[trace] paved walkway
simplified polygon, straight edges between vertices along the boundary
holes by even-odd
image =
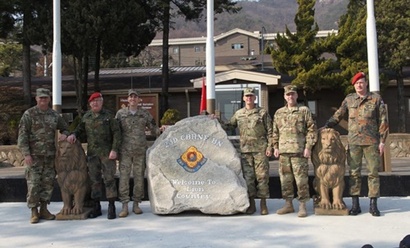
[[[159,216],[151,213],[149,202],[144,201],[141,205],[144,214],[140,215],[131,214],[129,217],[106,220],[107,202],[103,202],[103,216],[93,219],[70,221],[43,221],[34,225],[29,223],[30,212],[27,208],[25,203],[0,203],[0,247],[97,247],[101,248],[118,247],[172,247],[201,248],[214,247],[218,248],[233,247],[288,247],[359,248],[366,244],[372,244],[374,248],[389,248],[398,247],[400,240],[410,232],[410,197],[384,197],[379,199],[379,207],[382,213],[382,217],[373,217],[368,213],[368,199],[360,198],[363,213],[357,216],[319,216],[313,214],[312,201],[308,204],[309,217],[305,218],[298,218],[296,213],[285,215],[278,215],[274,213],[284,203],[279,199],[269,199],[268,204],[271,214],[263,217],[257,213],[251,216],[247,215],[221,216],[205,215],[198,212],[183,213],[176,215]],[[52,202],[49,208],[51,212],[56,213],[62,208],[62,202]],[[346,203],[350,206],[350,199],[345,199]],[[121,205],[117,202],[117,214]]]

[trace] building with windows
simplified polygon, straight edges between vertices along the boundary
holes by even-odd
[[[215,110],[221,116],[222,120],[228,120],[237,109],[243,107],[242,90],[246,87],[255,87],[257,92],[257,104],[267,109],[272,116],[276,110],[284,105],[283,87],[291,83],[291,78],[287,75],[280,74],[271,65],[271,59],[269,55],[261,55],[261,51],[267,46],[274,46],[275,34],[256,32],[251,32],[239,29],[234,29],[228,32],[215,36]],[[170,39],[169,53],[171,57],[169,61],[170,70],[168,98],[169,108],[178,109],[183,118],[199,114],[202,84],[206,71],[206,37],[199,37],[195,38]],[[141,92],[143,97],[142,106],[150,110],[155,119],[159,122],[159,105],[162,87],[161,67],[140,67],[131,68],[101,69],[100,74],[100,85],[107,107],[115,111],[126,104],[127,90],[134,87]],[[326,88],[312,94],[305,96],[299,91],[299,100],[302,105],[305,101],[314,114],[318,125],[322,126],[340,105],[345,96],[343,91]],[[63,76],[62,91],[62,111],[75,117],[77,105],[73,76]],[[397,108],[398,104],[397,93],[397,83],[393,80],[388,87],[382,91],[382,96],[388,107],[391,126],[390,132],[397,132]],[[410,80],[405,80],[404,92],[406,99],[406,121],[410,124]],[[46,87],[51,89],[51,78],[34,78],[32,82],[34,94],[36,87]],[[153,40],[148,49],[162,49],[162,40]],[[318,38],[325,37],[330,33],[337,32],[332,30],[330,31],[321,31],[317,34]],[[342,121],[338,131],[345,135],[347,123]],[[89,78],[89,91],[93,90],[93,71]],[[14,80],[14,84],[22,85],[22,79]],[[403,71],[410,79],[410,69]],[[410,125],[407,125],[407,132],[410,132]],[[8,82],[2,82],[5,86]]]

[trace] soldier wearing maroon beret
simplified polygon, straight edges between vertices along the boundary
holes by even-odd
[[[359,72],[353,77],[351,82],[355,89],[355,93],[349,94],[344,100],[339,108],[327,122],[325,127],[333,127],[338,124],[345,115],[348,114],[348,143],[347,160],[349,167],[350,183],[350,188],[349,192],[352,197],[352,207],[348,214],[355,215],[361,213],[359,202],[360,191],[361,187],[361,177],[362,159],[364,155],[367,162],[368,174],[368,196],[370,199],[370,205],[369,212],[374,216],[381,216],[377,206],[377,199],[380,195],[380,183],[378,171],[381,161],[381,156],[384,151],[384,145],[388,132],[389,127],[387,118],[386,107],[380,95],[368,91],[367,86],[366,76],[363,72]]]
[[[104,180],[106,198],[109,202],[107,218],[112,219],[116,218],[115,201],[117,197],[117,190],[115,178],[117,153],[121,144],[121,132],[119,124],[111,112],[103,108],[103,95],[99,92],[95,92],[89,97],[88,101],[91,109],[85,113],[81,121],[74,131],[74,133],[67,137],[67,141],[74,143],[77,137],[87,136],[87,162],[90,179],[92,184],[91,189],[91,197],[94,201],[94,207],[88,218],[94,218],[102,215],[100,201],[102,197],[102,181]]]

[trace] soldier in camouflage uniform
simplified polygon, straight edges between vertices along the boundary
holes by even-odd
[[[87,162],[91,184],[91,197],[94,201],[94,207],[88,218],[94,218],[101,215],[101,209],[100,200],[102,196],[102,179],[103,177],[106,193],[106,197],[109,203],[107,219],[116,219],[115,201],[117,196],[117,190],[115,178],[117,153],[121,144],[121,132],[118,122],[110,111],[103,109],[103,98],[101,93],[97,92],[92,94],[88,100],[91,108],[82,118],[80,123],[75,130],[67,139],[70,143],[74,143],[77,137],[85,135],[87,138],[88,147],[87,148]]]
[[[269,214],[265,199],[270,197],[269,188],[269,162],[268,157],[272,156],[272,141],[271,143],[272,131],[271,118],[268,112],[264,109],[255,105],[255,90],[252,88],[245,88],[243,99],[245,103],[245,107],[240,109],[233,115],[228,124],[228,127],[239,127],[240,137],[241,161],[243,173],[247,184],[250,205],[246,212],[248,214],[252,214],[256,211],[255,202],[255,197],[260,198],[261,215],[265,215]],[[256,179],[257,184],[254,183]]]
[[[37,105],[25,111],[20,121],[19,126],[18,145],[22,153],[25,157],[25,162],[26,168],[25,175],[27,182],[28,193],[27,194],[27,204],[32,213],[30,223],[38,223],[39,219],[44,219],[51,220],[55,219],[55,215],[52,215],[47,209],[47,204],[49,204],[54,186],[55,172],[55,161],[56,147],[55,140],[56,130],[60,130],[60,140],[65,140],[68,134],[68,126],[60,114],[50,108],[50,92],[48,89],[40,88],[36,90],[36,99]],[[40,206],[40,212],[38,212],[38,206]]]
[[[294,195],[294,182],[296,182],[299,205],[298,217],[307,217],[306,202],[310,200],[308,180],[308,159],[311,154],[311,150],[317,139],[317,128],[315,122],[312,117],[311,111],[305,106],[297,106],[297,100],[298,96],[297,91],[297,87],[292,85],[284,86],[284,97],[287,103],[285,106],[277,110],[274,116],[273,125],[273,138],[274,156],[279,158],[279,170],[282,192],[282,196],[286,201],[284,206],[276,212],[279,214],[294,213],[293,201]]]
[[[120,172],[119,189],[119,199],[122,203],[122,210],[119,215],[119,217],[124,217],[128,216],[128,202],[130,201],[129,188],[130,173],[132,172],[134,180],[133,195],[133,212],[136,214],[142,214],[142,211],[138,205],[144,197],[144,184],[145,162],[147,144],[145,131],[147,127],[151,132],[151,134],[158,136],[160,132],[151,114],[146,110],[138,106],[140,100],[138,92],[131,88],[128,92],[128,107],[120,109],[116,114],[116,118],[119,122],[122,133],[122,143],[120,149],[119,159],[120,163],[119,168]]]
[[[349,212],[350,215],[356,215],[361,213],[359,202],[359,198],[361,186],[361,179],[362,157],[364,156],[367,162],[367,167],[369,171],[368,178],[368,196],[370,199],[370,207],[369,212],[374,216],[380,216],[380,212],[377,207],[377,199],[380,195],[379,189],[380,185],[378,170],[381,163],[381,157],[384,151],[384,145],[389,129],[385,104],[380,96],[367,90],[368,83],[363,72],[359,72],[354,76],[352,80],[356,93],[349,94],[344,100],[340,107],[326,123],[324,127],[332,127],[339,123],[346,113],[348,113],[348,143],[347,160],[349,167],[350,181],[350,194],[352,197],[352,208]]]

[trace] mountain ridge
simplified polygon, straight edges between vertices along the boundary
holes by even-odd
[[[226,32],[235,28],[239,28],[249,31],[260,31],[264,28],[267,33],[285,32],[287,26],[292,31],[296,30],[294,18],[298,8],[297,0],[260,0],[258,1],[241,1],[236,4],[243,9],[235,14],[224,13],[215,15],[214,30],[215,35]],[[341,15],[345,14],[349,0],[321,0],[316,2],[315,9],[315,20],[318,24],[320,30],[325,30],[338,29],[338,21]],[[185,38],[206,36],[206,11],[203,17],[198,21],[192,21],[188,22],[181,16],[172,19],[173,27],[170,32],[170,38]],[[156,39],[162,37],[162,33],[158,33]]]

